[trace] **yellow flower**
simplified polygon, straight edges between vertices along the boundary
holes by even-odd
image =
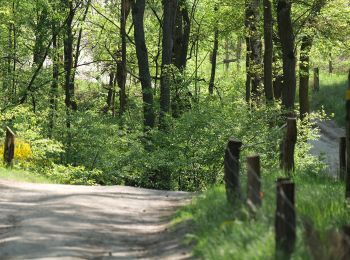
[[[16,139],[15,144],[15,152],[14,157],[16,161],[22,162],[31,160],[33,158],[33,154],[31,149],[30,144],[25,142],[20,139]],[[3,158],[4,148],[4,144],[1,144],[0,147],[0,158]]]

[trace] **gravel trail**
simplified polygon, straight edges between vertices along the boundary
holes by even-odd
[[[134,259],[190,259],[190,250],[182,245],[181,241],[185,233],[185,228],[174,230],[169,228],[170,217],[178,207],[189,202],[191,197],[190,193],[159,191],[117,186],[105,187],[95,187],[23,183],[0,180],[0,259]]]
[[[325,163],[326,163],[328,168],[327,170],[332,177],[337,177],[339,173],[339,138],[345,135],[345,131],[343,128],[339,128],[334,121],[324,121],[320,122],[316,122],[318,128],[319,127],[321,131],[321,136],[319,140],[309,142],[313,145],[311,152],[314,155],[319,156],[324,159]]]

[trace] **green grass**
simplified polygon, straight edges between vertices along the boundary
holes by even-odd
[[[8,169],[0,167],[0,179],[11,180],[23,182],[38,183],[54,183],[53,181],[43,176],[36,173],[15,169]]]
[[[347,75],[338,75],[320,74],[320,91],[316,93],[311,93],[311,109],[314,111],[323,108],[328,115],[334,114],[334,118],[339,126],[345,126],[345,92],[347,88]]]
[[[187,237],[186,242],[194,244],[194,256],[204,259],[275,259],[274,225],[275,203],[275,182],[277,175],[264,176],[263,183],[263,189],[264,195],[263,206],[254,217],[250,215],[249,211],[243,206],[233,211],[226,202],[225,192],[223,186],[216,187],[194,200],[192,204],[182,209],[175,218],[174,223],[187,221],[191,223],[191,234]],[[344,205],[344,188],[341,183],[328,178],[302,175],[295,178],[296,187],[297,227],[297,244],[293,259],[311,259],[303,238],[302,219],[306,217],[312,220],[315,227],[323,235],[329,229],[342,226],[349,220],[350,214]]]

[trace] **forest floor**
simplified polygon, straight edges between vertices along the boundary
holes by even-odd
[[[0,219],[0,259],[139,259],[190,259],[190,249],[183,246],[181,242],[185,233],[185,227],[175,229],[171,228],[170,217],[180,206],[190,202],[191,194],[183,192],[175,192],[159,191],[117,186],[105,187],[71,186],[67,185],[37,184],[0,180],[0,206],[1,210]]]
[[[325,121],[315,123],[320,129],[320,136],[319,140],[309,142],[313,145],[311,152],[314,155],[318,156],[326,163],[327,167],[327,171],[331,176],[337,178],[339,171],[339,138],[345,135],[345,129],[339,128],[335,122],[331,120]]]

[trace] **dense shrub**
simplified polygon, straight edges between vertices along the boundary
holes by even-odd
[[[48,176],[57,182],[75,184],[104,185],[121,184],[151,188],[194,191],[203,190],[223,181],[223,155],[228,139],[234,137],[243,141],[242,158],[248,154],[261,154],[263,167],[269,171],[279,166],[279,147],[284,131],[280,104],[266,105],[262,102],[251,107],[241,98],[241,94],[234,90],[239,88],[225,86],[226,98],[210,97],[192,103],[192,109],[182,112],[178,118],[168,118],[169,129],[165,132],[155,129],[144,135],[141,116],[142,103],[136,99],[129,101],[133,108],[127,116],[120,123],[120,118],[113,119],[101,111],[101,102],[92,102],[88,109],[80,110],[72,115],[72,127],[67,130],[64,111],[59,110],[52,138],[48,138],[48,113],[35,114],[26,106],[19,106],[1,115],[1,126],[10,125],[24,145],[19,144],[17,153],[23,153],[26,148],[29,156],[18,161],[17,166],[24,167]],[[316,173],[320,168],[317,159],[309,155],[310,146],[306,141],[317,136],[317,129],[313,129],[312,124],[299,122],[299,140],[296,153],[296,163]],[[310,115],[309,122],[318,114]],[[242,159],[242,167],[245,168],[245,160]],[[79,102],[90,103],[84,99]]]

